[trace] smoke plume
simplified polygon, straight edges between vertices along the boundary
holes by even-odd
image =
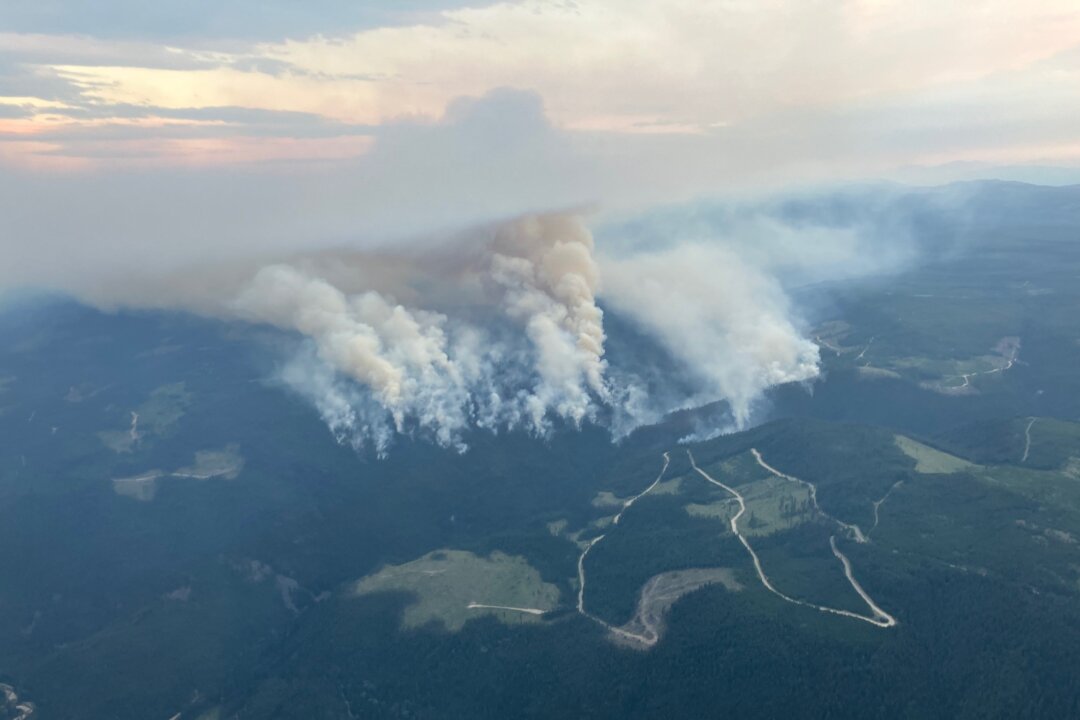
[[[599,253],[583,218],[571,212],[531,215],[431,242],[285,256],[274,261],[221,263],[155,280],[144,287],[106,284],[87,294],[97,305],[174,306],[216,316],[274,326],[298,338],[299,348],[280,373],[284,383],[311,401],[339,441],[385,454],[397,434],[415,435],[464,451],[469,430],[523,429],[542,435],[557,424],[606,423],[617,437],[672,410],[724,400],[728,409],[727,429],[740,429],[752,422],[756,401],[773,385],[810,380],[818,375],[818,348],[803,335],[778,274],[777,261],[799,263],[789,228],[766,232],[748,248],[740,246],[739,233],[679,238],[680,223],[671,223],[664,244],[611,246]],[[644,366],[637,347],[623,343],[619,357],[607,357],[603,305],[665,361],[668,371]],[[833,237],[839,268],[852,243],[848,228]],[[815,242],[825,242],[826,232],[819,230]]]
[[[299,333],[310,345],[282,374],[290,385],[311,398],[337,437],[358,446],[370,442],[383,453],[393,434],[419,431],[443,445],[464,448],[462,434],[472,426],[490,429],[524,427],[543,434],[555,418],[578,426],[610,397],[605,377],[603,314],[595,301],[600,272],[593,258],[593,238],[579,217],[562,213],[524,217],[422,253],[404,254],[389,252],[332,254],[261,267],[218,311]]]
[[[662,344],[690,378],[697,392],[683,401],[687,407],[719,400],[728,401],[733,419],[732,429],[741,429],[750,422],[753,404],[766,389],[775,385],[812,379],[818,375],[818,347],[802,336],[792,322],[787,297],[777,282],[727,248],[722,246],[681,245],[667,250],[650,252],[622,259],[611,259],[604,263],[605,299],[612,309],[635,320],[642,329]]]

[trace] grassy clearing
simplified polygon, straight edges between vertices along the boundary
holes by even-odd
[[[376,573],[360,580],[353,586],[353,594],[360,595],[391,591],[402,591],[414,594],[415,600],[404,609],[403,628],[416,628],[432,622],[441,623],[449,632],[459,631],[468,620],[484,615],[491,615],[505,623],[537,622],[541,617],[529,613],[489,608],[468,608],[473,603],[550,611],[559,603],[559,591],[555,585],[543,582],[539,573],[523,557],[507,555],[496,551],[486,558],[464,551],[447,549],[432,552],[406,564],[385,567]]]
[[[759,466],[750,452],[745,452],[722,461],[701,466],[706,473],[732,487],[740,488],[775,476]],[[700,475],[694,473],[687,477],[694,482],[706,482]]]
[[[895,435],[895,441],[898,447],[907,455],[916,461],[915,471],[922,474],[950,474],[979,467],[972,463],[959,457],[938,450],[901,435]]]
[[[191,395],[186,391],[184,382],[163,385],[153,390],[147,400],[140,405],[131,415],[133,424],[121,430],[110,430],[98,432],[98,436],[102,443],[118,454],[131,453],[140,443],[143,438],[148,436],[159,437],[169,434],[186,412],[191,403]]]
[[[708,503],[692,503],[684,506],[685,511],[692,517],[710,518],[720,520],[727,524],[732,516],[738,512],[738,505],[735,499],[731,498]]]
[[[601,491],[592,499],[591,503],[594,507],[601,508],[606,508],[621,507],[628,498],[621,498],[609,491]]]
[[[868,380],[879,379],[901,379],[902,377],[899,373],[888,369],[869,366],[861,366],[856,368],[859,378]]]
[[[557,537],[561,535],[568,525],[568,519],[560,519],[555,521],[549,522],[546,525],[548,532],[553,536]]]
[[[153,391],[147,401],[142,404],[137,411],[140,419],[140,427],[157,435],[164,435],[173,428],[183,416],[191,403],[191,395],[187,392],[185,383],[179,382],[160,386]]]
[[[611,526],[616,516],[612,515],[610,516],[602,516],[591,521],[588,525],[589,528],[603,529]]]
[[[990,352],[961,359],[945,357],[911,356],[878,357],[874,364],[887,368],[886,372],[907,377],[927,389],[949,395],[978,393],[977,384],[1001,378],[1003,372],[1016,360],[1020,350],[1020,339],[1015,336],[1001,337]],[[872,377],[861,370],[860,375]]]
[[[739,521],[739,530],[746,536],[764,536],[790,529],[813,519],[815,513],[810,498],[810,492],[808,486],[772,476],[740,487],[739,492],[743,495],[747,510]],[[715,518],[727,525],[739,508],[734,498],[723,498],[714,502],[689,504],[685,506],[686,512],[693,517]]]
[[[136,476],[112,479],[113,488],[116,493],[143,502],[152,501],[156,495],[159,482],[166,478],[172,478],[201,481],[221,477],[225,479],[235,479],[243,467],[244,461],[237,445],[231,445],[219,450],[204,450],[195,452],[195,464],[171,472],[155,469]]]
[[[233,479],[238,475],[244,464],[244,458],[239,452],[239,446],[231,444],[220,450],[203,450],[195,452],[195,461],[193,465],[176,470],[171,475],[181,477],[202,480],[218,477]]]
[[[159,470],[153,470],[137,476],[112,479],[113,490],[119,495],[131,498],[141,502],[149,502],[154,499],[157,489],[157,481],[165,474]]]
[[[104,445],[114,452],[120,454],[132,452],[136,439],[129,430],[125,431],[102,431],[98,433],[98,437]]]
[[[834,320],[822,324],[814,330],[813,337],[816,343],[827,352],[837,355],[845,353],[856,352],[861,349],[856,346],[844,346],[852,330],[851,326],[846,321]]]
[[[676,477],[676,478],[658,483],[651,492],[650,495],[656,496],[671,495],[678,495],[682,490],[682,477]]]

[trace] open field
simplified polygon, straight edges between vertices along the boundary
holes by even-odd
[[[897,446],[907,455],[916,461],[916,472],[924,474],[949,474],[971,469],[977,466],[962,458],[940,451],[902,435],[897,435],[895,439]]]
[[[154,499],[157,489],[157,480],[166,474],[160,470],[152,470],[139,475],[112,479],[113,490],[119,495],[137,500],[141,502],[148,502]]]
[[[593,499],[591,503],[593,507],[602,508],[612,508],[621,507],[627,498],[620,498],[610,491],[600,491]]]
[[[194,465],[178,469],[170,474],[175,477],[188,478],[202,480],[218,477],[233,479],[238,475],[244,464],[244,460],[237,445],[231,444],[220,450],[201,450],[196,452]]]
[[[504,623],[535,622],[543,612],[553,610],[559,603],[559,591],[553,584],[543,582],[538,571],[523,558],[496,552],[485,558],[466,551],[446,549],[432,552],[405,564],[385,567],[355,583],[352,590],[356,596],[391,591],[402,591],[414,594],[416,600],[404,608],[403,628],[417,628],[432,622],[441,623],[445,629],[454,632],[461,630],[468,620],[490,614]]]
[[[150,397],[137,410],[143,427],[154,434],[162,435],[170,431],[179,421],[183,417],[191,403],[191,394],[187,391],[184,381],[160,386],[151,392]]]
[[[204,450],[196,451],[194,464],[169,472],[158,469],[148,471],[132,476],[112,479],[113,489],[117,494],[144,502],[152,501],[156,495],[159,480],[166,478],[173,478],[202,481],[220,477],[229,480],[235,479],[244,466],[244,458],[239,452],[239,447],[234,444],[219,450]]]
[[[812,520],[816,513],[811,504],[809,487],[774,477],[771,477],[738,486],[746,504],[746,513],[740,520],[740,530],[747,536],[764,536],[790,529],[802,523]],[[704,504],[696,503],[685,505],[686,512],[694,517],[711,517],[727,524],[740,509],[731,497]]]
[[[678,495],[682,490],[683,477],[677,477],[670,480],[661,482],[656,485],[650,494],[654,496],[673,495]]]
[[[191,404],[192,396],[186,389],[185,383],[177,382],[159,386],[152,391],[147,399],[135,410],[130,411],[130,424],[126,429],[101,431],[97,434],[102,443],[118,454],[132,453],[145,437],[161,437],[172,432]]]

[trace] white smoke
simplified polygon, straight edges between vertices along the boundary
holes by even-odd
[[[595,298],[600,273],[593,259],[593,239],[579,218],[565,215],[530,216],[503,227],[495,235],[490,275],[504,291],[503,301],[508,315],[523,325],[537,355],[536,367],[540,380],[528,401],[528,410],[533,426],[540,426],[548,409],[553,407],[557,415],[579,423],[592,411],[591,393],[603,399],[607,396],[604,380],[604,335],[601,312]]]
[[[234,302],[242,317],[300,332],[313,340],[319,359],[369,390],[381,406],[388,412],[398,433],[404,431],[406,418],[414,418],[421,428],[432,431],[440,443],[449,445],[467,424],[466,407],[469,395],[462,374],[449,354],[451,350],[444,328],[447,318],[436,313],[409,310],[372,291],[348,296],[324,280],[311,277],[290,266],[276,265],[262,268]]]
[[[604,298],[614,311],[634,319],[644,331],[658,340],[696,382],[697,395],[684,401],[689,407],[723,399],[730,404],[734,429],[743,429],[750,421],[754,403],[767,388],[783,383],[804,381],[818,376],[818,347],[802,336],[792,322],[788,300],[779,283],[723,245],[684,245],[619,259],[606,259],[603,265],[605,289]]]
[[[595,298],[599,273],[592,254],[593,239],[581,219],[572,215],[528,216],[500,226],[476,240],[442,248],[431,256],[410,258],[401,290],[424,299],[423,286],[449,282],[480,293],[483,309],[473,319],[456,307],[457,317],[430,307],[408,307],[384,291],[341,289],[363,285],[370,266],[402,266],[401,258],[356,254],[262,267],[227,305],[228,310],[244,319],[297,332],[311,340],[315,360],[353,383],[343,384],[319,368],[311,369],[310,378],[300,369],[313,363],[294,364],[283,374],[288,383],[311,398],[334,433],[356,445],[369,439],[381,453],[389,440],[369,399],[381,408],[394,432],[419,430],[443,445],[464,449],[462,436],[470,426],[490,428],[525,426],[542,434],[556,418],[580,425],[606,400],[603,318]],[[529,341],[530,352],[492,332],[489,324],[499,325],[499,315]],[[447,301],[436,291],[427,299],[436,305]]]
[[[300,336],[302,348],[283,370],[280,378],[312,402],[339,442],[385,454],[396,434],[418,435],[463,452],[468,431],[522,428],[543,435],[557,423],[605,422],[618,438],[641,424],[655,422],[674,409],[723,400],[730,406],[731,430],[750,424],[756,400],[771,386],[817,377],[818,348],[799,333],[784,291],[774,278],[776,253],[744,252],[720,239],[597,257],[592,236],[581,217],[567,212],[531,215],[434,243],[360,251],[321,252],[264,263],[241,262],[185,272],[138,287],[132,283],[104,286],[83,295],[103,306],[164,306],[270,325]],[[655,370],[644,381],[633,362],[610,368],[605,353],[604,315],[597,299],[652,339],[678,366],[677,375],[660,378],[677,389],[657,387]]]
[[[726,400],[733,430],[750,424],[755,402],[772,385],[809,380],[818,375],[818,348],[798,332],[784,290],[769,273],[776,254],[749,253],[749,260],[721,240],[595,260],[593,239],[580,217],[568,213],[526,216],[425,255],[406,259],[354,254],[262,268],[232,302],[232,309],[246,319],[293,330],[310,339],[315,359],[349,382],[312,370],[312,380],[295,367],[285,374],[291,385],[311,398],[336,434],[355,444],[368,440],[382,453],[393,433],[420,431],[444,445],[464,448],[463,436],[469,428],[524,427],[543,434],[555,418],[577,425],[595,417],[602,406],[617,436],[676,408]],[[674,400],[650,398],[631,372],[608,376],[602,311],[596,303],[599,292],[607,304],[658,342],[677,363],[694,394]],[[414,298],[410,307],[396,301],[389,289],[371,290],[373,266],[395,276],[393,284]],[[513,329],[502,334],[491,331],[501,317]],[[484,311],[463,312],[461,297]],[[432,290],[449,282],[455,289]]]
[[[297,355],[282,371],[281,379],[313,404],[337,441],[350,446],[359,451],[367,444],[371,444],[379,456],[385,456],[395,434],[385,420],[385,412],[370,395],[363,392],[358,386],[342,380],[332,367],[311,357],[309,348]]]

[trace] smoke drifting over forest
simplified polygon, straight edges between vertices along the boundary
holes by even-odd
[[[54,3],[5,3],[8,53],[0,64],[0,259],[0,293],[18,287],[66,292],[104,307],[174,308],[276,326],[304,340],[284,376],[317,405],[341,439],[384,449],[398,431],[427,435],[448,446],[462,446],[466,428],[522,427],[543,433],[555,423],[608,422],[617,435],[677,407],[726,400],[732,429],[753,422],[760,397],[775,384],[812,380],[818,373],[817,348],[806,338],[807,311],[791,301],[794,285],[888,272],[916,255],[905,233],[910,214],[881,193],[818,208],[821,221],[807,222],[806,209],[702,219],[702,212],[653,212],[656,206],[733,193],[743,197],[797,186],[820,188],[860,178],[1047,177],[1046,157],[1068,161],[1049,176],[1077,177],[1076,2],[1049,0],[1026,4],[858,3],[542,2],[425,3],[336,3],[336,10],[245,13],[219,2],[177,24],[187,4],[166,2],[133,14],[128,3],[58,12]],[[606,347],[604,311],[623,319],[670,358],[664,372],[648,373]],[[598,229],[596,244],[582,218],[545,210],[581,206],[646,215],[638,243]],[[406,238],[527,213],[539,213],[420,246]],[[370,247],[372,242],[397,243],[375,251],[316,251],[335,244]],[[855,216],[874,215],[873,233]]]
[[[100,307],[177,308],[228,319],[274,326],[299,339],[279,378],[314,405],[339,441],[384,454],[402,432],[464,451],[468,431],[519,429],[543,435],[557,425],[604,424],[617,437],[676,409],[725,402],[728,431],[751,425],[763,394],[777,384],[812,381],[819,373],[818,347],[806,336],[806,317],[789,299],[792,284],[873,274],[901,266],[916,253],[895,225],[874,228],[855,220],[841,223],[786,219],[778,209],[766,207],[743,216],[722,214],[703,224],[699,211],[693,223],[675,211],[654,213],[635,225],[607,225],[599,249],[584,215],[569,211],[533,214],[443,237],[364,250],[344,249],[210,263],[160,276],[92,285],[75,292]],[[613,358],[606,350],[605,312],[613,313],[668,359],[663,369],[644,367],[633,346]],[[889,255],[876,251],[882,231],[887,231]]]
[[[298,332],[310,340],[310,353],[295,362],[284,375],[290,384],[312,399],[338,437],[358,445],[370,440],[383,452],[393,432],[427,432],[441,444],[462,447],[461,434],[471,426],[491,429],[521,427],[544,433],[555,418],[579,425],[612,397],[605,376],[603,314],[595,299],[600,273],[593,257],[593,239],[580,218],[572,215],[555,214],[525,217],[450,243],[426,254],[414,256],[359,254],[324,257],[303,266],[282,263],[261,268],[224,308],[243,318]],[[382,289],[373,289],[363,277],[384,267]]]

